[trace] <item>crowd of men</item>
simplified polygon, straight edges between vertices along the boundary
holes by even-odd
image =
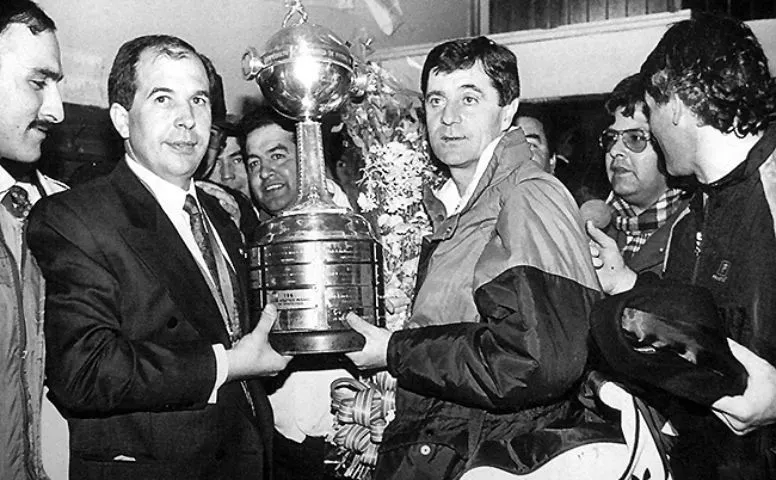
[[[473,459],[493,458],[494,445],[580,421],[579,386],[594,363],[589,319],[599,303],[663,286],[679,294],[643,300],[640,308],[687,310],[682,293],[702,286],[721,323],[722,354],[735,359],[745,377],[741,388],[696,402],[670,395],[676,385],[619,378],[668,419],[678,436],[665,456],[675,479],[775,479],[776,473],[776,228],[776,85],[759,42],[742,21],[702,14],[671,26],[637,73],[617,84],[605,106],[612,119],[600,138],[612,191],[606,202],[612,214],[605,231],[583,220],[571,194],[553,174],[557,163],[537,118],[517,116],[521,93],[516,56],[486,37],[448,41],[432,48],[422,69],[421,86],[429,146],[449,172],[449,181],[423,198],[434,231],[424,242],[408,328],[390,332],[349,313],[347,322],[366,338],[366,346],[322,370],[273,351],[267,337],[278,311],[270,304],[255,325],[250,322],[245,245],[257,223],[290,207],[297,196],[296,147],[293,123],[262,106],[230,126],[234,145],[219,157],[214,175],[201,166],[222,116],[213,105],[222,93],[211,62],[183,39],[161,34],[132,38],[118,49],[108,80],[109,117],[124,143],[125,156],[111,173],[70,189],[36,170],[44,138],[65,117],[58,85],[63,76],[55,23],[31,0],[12,0],[0,6],[0,311],[0,479],[155,479],[324,478],[325,434],[330,423],[328,383],[358,370],[385,369],[397,379],[396,412],[382,439],[374,478],[454,479],[466,473]],[[46,461],[47,437],[67,438],[67,468]],[[684,368],[706,368],[707,357],[678,352]],[[326,184],[338,204],[348,206],[348,199],[332,180]],[[56,409],[67,422],[67,435],[63,425],[41,420]],[[645,363],[664,343],[634,351]],[[684,376],[684,390],[708,388]],[[685,317],[660,320],[684,325]]]

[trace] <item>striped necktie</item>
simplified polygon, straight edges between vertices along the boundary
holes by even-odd
[[[209,234],[205,225],[204,218],[194,197],[190,194],[186,196],[183,209],[189,216],[190,226],[197,245],[204,259],[206,265],[220,295],[220,283],[216,261]]]
[[[191,229],[198,247],[201,253],[213,281],[216,299],[226,310],[227,316],[224,320],[231,341],[234,342],[242,336],[242,331],[240,323],[241,307],[240,309],[241,292],[238,280],[234,270],[220,250],[216,253],[217,245],[213,240],[212,236],[208,229],[203,215],[195,198],[190,194],[185,197],[184,209],[189,215]]]
[[[32,205],[29,199],[28,191],[18,185],[13,185],[8,191],[0,203],[2,203],[9,212],[14,216],[18,218],[24,218],[28,215]]]
[[[190,194],[186,196],[183,208],[189,215],[191,229],[198,247],[202,254],[213,281],[216,290],[213,294],[218,296],[217,301],[224,305],[227,311],[227,316],[224,320],[230,340],[234,344],[242,335],[240,324],[240,310],[239,306],[241,297],[239,286],[235,272],[220,252],[218,258],[214,253],[214,244],[205,223],[205,219],[194,197]],[[244,380],[240,384],[246,399],[254,416],[256,416],[256,411],[253,399]],[[226,304],[225,290],[231,291],[233,300],[231,309]],[[219,271],[224,271],[225,275],[219,275]]]

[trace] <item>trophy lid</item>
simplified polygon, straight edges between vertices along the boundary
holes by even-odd
[[[266,44],[264,54],[259,54],[251,47],[243,56],[243,73],[246,79],[256,79],[264,96],[281,114],[296,120],[317,119],[341,106],[348,97],[353,73],[353,59],[347,46],[331,30],[318,25],[307,23],[307,15],[299,0],[297,0],[284,20],[282,29],[273,35]],[[295,25],[285,26],[296,12],[301,16],[301,21]]]

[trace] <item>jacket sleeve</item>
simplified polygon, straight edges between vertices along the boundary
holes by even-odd
[[[471,323],[471,319],[453,319],[451,324],[395,332],[389,342],[388,367],[403,388],[468,406],[493,410],[513,411],[553,401],[566,393],[582,373],[587,356],[588,313],[600,295],[587,244],[573,200],[559,184],[536,178],[521,183],[506,195],[496,223],[495,232],[475,267],[474,298],[480,317],[479,322]]]
[[[45,332],[47,344],[47,382],[56,401],[74,416],[96,416],[137,411],[179,410],[204,407],[215,382],[215,359],[211,345],[195,334],[173,337],[165,330],[169,320],[177,315],[174,304],[163,292],[158,291],[143,299],[133,298],[131,293],[123,290],[119,275],[129,282],[145,282],[148,278],[131,276],[121,262],[114,261],[115,253],[101,248],[93,233],[77,213],[62,203],[46,199],[38,203],[29,220],[28,241],[48,283],[45,310]],[[165,319],[154,319],[165,327],[137,333],[145,328],[121,316],[129,311],[134,319],[150,319],[151,311]]]

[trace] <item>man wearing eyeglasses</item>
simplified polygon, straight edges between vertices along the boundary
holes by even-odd
[[[666,156],[666,170],[673,175],[695,175],[701,187],[692,198],[688,213],[676,222],[672,232],[664,280],[702,286],[711,292],[731,349],[748,374],[746,390],[741,395],[721,397],[709,407],[677,404],[669,418],[680,434],[670,457],[674,478],[731,479],[763,480],[776,478],[776,304],[776,82],[769,70],[768,60],[751,28],[737,20],[701,13],[670,27],[640,69],[646,84],[645,104],[649,107],[649,124]],[[625,266],[611,240],[590,224],[586,225],[593,240],[593,260],[606,293],[619,293],[660,280],[649,274],[637,275]],[[690,388],[704,389],[704,384],[693,382]]]
[[[664,255],[671,227],[688,204],[689,197],[682,189],[670,187],[668,178],[664,169],[662,152],[652,136],[645,111],[644,94],[640,76],[636,74],[623,79],[610,94],[605,106],[612,119],[610,126],[602,132],[599,142],[605,153],[606,171],[612,190],[607,202],[613,213],[611,222],[605,233],[614,238],[627,266],[637,273],[649,271],[661,273]]]

